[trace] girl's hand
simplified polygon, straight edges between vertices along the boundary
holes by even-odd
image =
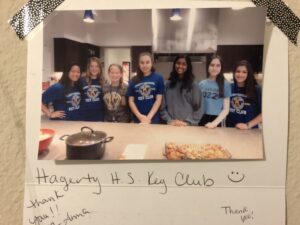
[[[185,122],[180,120],[177,120],[178,127],[179,126],[187,126],[189,124]]]
[[[140,121],[140,123],[145,124],[150,124],[151,123],[151,119],[150,121],[147,116],[143,115],[141,115],[139,119]]]
[[[178,126],[178,121],[176,120],[170,120],[172,121],[168,123],[173,126]]]
[[[55,111],[51,113],[50,112],[49,118],[60,118],[60,119],[64,118],[66,114],[65,115],[65,111]]]
[[[215,125],[211,122],[207,123],[205,125],[206,128],[212,129],[216,127],[216,125]]]
[[[172,120],[170,123],[170,125],[177,126],[187,126],[188,124],[186,122],[178,120]]]
[[[237,123],[235,127],[242,130],[246,130],[250,128],[249,127],[248,124],[244,123],[238,123],[238,125]]]

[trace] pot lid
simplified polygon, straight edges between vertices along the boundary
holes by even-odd
[[[88,127],[82,127],[81,130],[81,132],[71,135],[66,139],[66,143],[69,145],[78,146],[86,146],[100,143],[102,141],[107,137],[106,133],[101,131],[95,131],[92,129]],[[84,129],[89,129],[89,131],[84,131]]]

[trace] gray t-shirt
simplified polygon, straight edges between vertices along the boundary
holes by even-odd
[[[130,122],[130,113],[126,97],[127,88],[129,88],[125,85],[124,85],[116,87],[106,84],[103,87],[103,98],[105,106],[105,112],[104,121],[109,122]]]
[[[175,87],[170,88],[170,82],[166,80],[165,88],[165,92],[164,94],[160,112],[161,113],[161,117],[165,122],[169,123],[173,120],[178,119],[187,122],[191,125],[198,125],[201,117],[201,93],[198,85],[195,83],[192,84],[192,88],[189,92],[187,89],[183,89],[182,92],[180,91],[182,82],[177,82]]]

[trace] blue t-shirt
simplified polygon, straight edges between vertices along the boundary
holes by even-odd
[[[81,110],[82,118],[86,121],[103,121],[104,119],[104,114],[103,97],[102,88],[98,79],[91,79],[91,84],[89,85],[84,77],[80,81],[83,92],[82,101],[82,105]]]
[[[209,79],[207,79],[200,82],[199,85],[201,91],[202,97],[202,105],[204,112],[202,113],[209,115],[213,115],[218,116],[223,109],[223,98],[229,98],[231,95],[231,87],[229,82],[225,81],[224,82],[224,97],[222,98],[219,97],[219,88],[217,82]]]
[[[134,101],[137,107],[137,108],[141,114],[146,115],[150,112],[156,100],[156,95],[163,95],[164,91],[164,82],[163,77],[159,74],[155,73],[151,73],[151,74],[142,78],[141,82],[137,84],[132,81],[130,81],[128,89],[127,94],[128,97],[132,96],[134,97]],[[151,123],[157,124],[160,123],[160,118],[159,109],[153,117]],[[134,121],[138,123],[139,122],[141,122],[134,116]]]
[[[54,104],[53,105],[54,111],[64,111],[66,115],[65,116],[62,120],[81,120],[81,117],[79,112],[80,110],[81,95],[80,91],[78,87],[73,87],[66,93],[65,94],[65,89],[63,85],[60,83],[56,83],[47,89],[42,95],[42,103],[46,105],[50,103]],[[61,119],[59,118],[53,118],[56,119]]]
[[[230,111],[228,116],[227,117],[226,122],[226,126],[230,127],[234,127],[238,123],[246,123],[250,121],[255,118],[255,117],[261,113],[261,103],[262,105],[261,96],[261,88],[258,86],[255,87],[255,98],[252,102],[246,95],[245,92],[245,88],[241,88],[234,84],[232,84],[232,94],[230,100]],[[252,128],[258,128],[258,126],[256,126]]]

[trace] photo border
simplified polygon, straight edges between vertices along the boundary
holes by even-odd
[[[250,178],[245,185],[251,185],[267,186],[278,185],[282,187],[285,185],[286,159],[288,130],[288,43],[287,38],[283,35],[279,29],[270,24],[269,25],[265,39],[269,44],[265,48],[265,64],[264,73],[263,106],[262,106],[264,126],[263,133],[263,139],[267,161],[245,162],[229,162],[205,163],[197,161],[195,163],[175,162],[167,164],[166,168],[173,168],[177,166],[183,167],[187,169],[196,167],[203,170],[210,170],[210,168],[219,169],[228,171],[234,169],[247,173]],[[56,167],[57,162],[37,162],[32,153],[34,146],[37,146],[41,112],[35,110],[41,101],[41,82],[43,50],[41,49],[43,45],[42,29],[42,25],[32,33],[28,39],[27,99],[26,110],[26,153],[29,167],[35,166],[43,163],[51,168],[60,170],[64,167]],[[157,2],[151,2],[143,3],[135,1],[129,4],[125,4],[120,1],[116,4],[117,1],[102,5],[100,1],[91,0],[86,2],[78,2],[66,1],[56,10],[64,10],[85,9],[90,6],[93,9],[118,9],[149,8],[154,7]],[[209,8],[234,7],[256,7],[252,2],[224,1],[177,1],[179,2],[167,3],[164,2],[156,8],[185,7]],[[110,162],[86,165],[81,163],[68,162],[67,164],[74,164],[79,168],[88,168],[93,170],[98,167],[105,166],[109,167],[116,164],[110,164]],[[164,168],[165,161],[159,161],[154,164],[159,165],[159,169],[165,173],[169,170]],[[282,111],[274,110],[274,104],[275,100],[281,102]],[[130,167],[132,162],[124,163],[120,167],[126,166]],[[268,182],[265,179],[268,175],[273,178]],[[274,121],[276,121],[276,126],[282,129],[274,129]],[[153,161],[152,161],[144,167],[149,167]],[[281,86],[280,90],[272,88]],[[276,173],[276,177],[271,176]]]

